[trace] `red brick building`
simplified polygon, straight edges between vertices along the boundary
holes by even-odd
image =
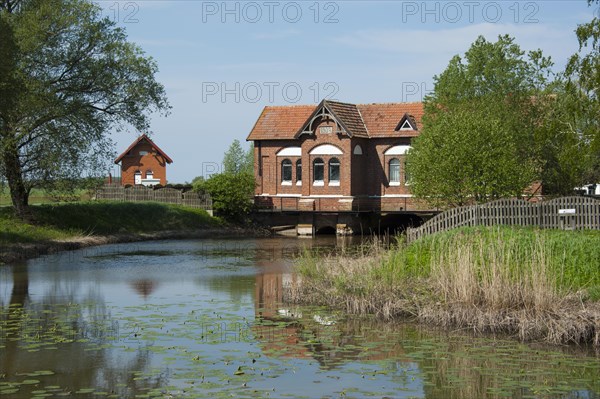
[[[410,148],[411,140],[420,134],[423,103],[351,104],[325,100],[317,105],[283,106],[266,106],[246,140],[254,141],[257,204],[276,209],[290,209],[325,211],[378,210],[387,211],[418,210],[422,207],[412,198],[409,179],[405,172],[406,153]]]
[[[172,159],[153,142],[146,134],[142,134],[120,155],[115,160],[115,164],[121,164],[121,185],[141,185],[150,186],[160,184],[165,186],[167,182],[166,175],[166,165],[173,163]]]

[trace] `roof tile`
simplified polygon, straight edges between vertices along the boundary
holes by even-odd
[[[355,137],[375,138],[380,137],[417,137],[422,126],[423,104],[419,102],[413,103],[394,103],[352,104],[328,100],[324,102],[350,132]],[[281,140],[294,139],[295,134],[299,131],[319,105],[294,105],[292,106],[269,106],[265,107],[246,140]],[[405,114],[408,114],[417,126],[418,131],[395,131],[396,127]]]

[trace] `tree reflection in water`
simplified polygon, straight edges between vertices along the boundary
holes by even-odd
[[[141,346],[127,361],[115,354],[106,344],[120,338],[117,320],[112,318],[102,298],[91,291],[82,299],[71,286],[54,281],[44,296],[32,299],[29,290],[29,271],[27,265],[12,266],[12,288],[8,305],[2,307],[0,343],[1,350],[0,363],[0,375],[5,375],[0,381],[21,383],[34,370],[48,371],[43,384],[61,387],[62,392],[74,392],[92,387],[96,390],[116,394],[122,397],[131,396],[135,393],[164,386],[167,375],[158,375],[151,379],[137,379],[136,374],[150,364],[151,351]],[[37,384],[31,384],[31,390],[39,388]],[[21,386],[21,396],[26,390],[25,386]]]

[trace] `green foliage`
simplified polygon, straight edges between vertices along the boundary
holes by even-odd
[[[600,121],[597,117],[600,113],[600,19],[596,17],[591,21],[577,26],[576,33],[579,44],[579,51],[570,58],[565,74],[567,92],[569,101],[566,105],[570,116],[569,125],[560,130],[576,135],[579,139],[581,148],[579,154],[583,161],[583,180],[587,183],[592,183],[600,181]],[[588,0],[588,5],[598,4],[599,0]]]
[[[407,168],[411,178],[411,189],[413,193],[439,207],[459,206],[472,201],[483,202],[500,197],[519,195],[539,176],[542,165],[536,143],[536,133],[551,103],[548,94],[551,62],[538,51],[530,52],[526,57],[511,37],[501,36],[493,43],[479,37],[465,54],[464,59],[456,55],[441,75],[435,77],[434,93],[425,99],[424,132],[414,140],[413,149],[408,155]]]
[[[223,172],[227,174],[249,173],[253,173],[253,145],[246,151],[243,150],[239,140],[235,139],[230,146],[224,155],[223,164]]]
[[[213,210],[220,216],[231,222],[238,223],[246,222],[247,216],[254,206],[252,198],[254,194],[255,184],[253,165],[254,153],[252,144],[247,152],[243,150],[239,141],[235,139],[227,150],[224,155],[223,164],[224,172],[219,174],[213,174],[210,178],[206,179],[202,176],[194,178],[193,183],[194,191],[211,194],[213,202]]]
[[[485,108],[452,107],[452,109],[437,116],[434,123],[429,124],[424,133],[416,139],[408,160],[408,167],[412,176],[411,189],[415,195],[425,198],[436,207],[461,206],[471,201],[482,202],[507,196],[518,196],[535,178],[535,164],[521,156],[513,130],[502,117]]]
[[[252,198],[254,193],[255,183],[254,175],[251,173],[244,172],[235,174],[229,173],[216,174],[194,186],[196,190],[206,192],[210,194],[212,198],[214,211],[219,215],[232,222],[244,222],[248,214],[253,209],[253,203]]]
[[[13,194],[13,201],[18,213],[23,215],[28,201],[27,195],[32,187],[46,187],[53,181],[78,178],[86,170],[92,174],[103,173],[112,153],[112,144],[106,132],[130,125],[142,130],[149,126],[148,111],[167,111],[169,107],[163,86],[156,82],[154,77],[158,70],[156,63],[145,55],[140,47],[128,42],[124,31],[107,18],[103,18],[101,8],[92,2],[81,0],[5,0],[0,3],[0,54],[2,58],[0,80],[0,171],[6,178]]]
[[[446,253],[456,253],[458,247],[468,245],[473,247],[473,252],[482,257],[473,261],[489,265],[488,257],[501,243],[503,253],[502,258],[510,261],[507,265],[514,268],[512,274],[517,281],[523,271],[521,267],[528,263],[534,256],[534,252],[543,252],[547,257],[547,267],[551,274],[551,279],[556,287],[568,290],[588,289],[593,293],[600,288],[600,260],[595,253],[600,246],[600,231],[578,231],[542,230],[530,228],[506,227],[478,227],[476,228],[463,228],[426,237],[407,246],[400,246],[390,252],[389,256],[383,263],[379,272],[390,282],[398,279],[431,277],[431,263]]]
[[[575,187],[580,187],[585,184],[597,181],[591,172],[595,157],[590,144],[589,136],[594,130],[593,123],[587,115],[591,115],[589,99],[570,82],[561,77],[556,83],[557,96],[549,110],[546,120],[536,129],[536,138],[540,156],[543,161],[543,167],[541,173],[541,179],[544,185],[543,190],[545,195],[571,195]]]
[[[362,287],[370,290],[369,295],[377,297],[388,288],[405,287],[409,291],[419,287],[423,281],[440,277],[436,273],[445,272],[433,266],[449,255],[459,255],[468,249],[473,256],[463,265],[465,269],[475,267],[483,272],[495,266],[509,269],[502,271],[515,283],[521,282],[525,274],[532,271],[531,263],[543,253],[543,265],[534,265],[533,269],[543,268],[552,287],[566,293],[584,289],[591,300],[600,300],[600,260],[597,255],[600,244],[600,230],[569,231],[502,226],[490,227],[461,228],[428,236],[407,245],[401,242],[388,250],[383,250],[377,242],[373,243],[371,249],[359,254],[344,254],[333,257],[327,255],[323,256],[306,250],[299,256],[297,271],[308,279],[328,282],[338,287]],[[432,291],[426,291],[425,296],[438,295]]]

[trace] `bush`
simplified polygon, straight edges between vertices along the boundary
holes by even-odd
[[[248,213],[253,209],[253,204],[252,197],[254,193],[255,181],[253,174],[249,173],[224,173],[213,175],[207,180],[198,183],[194,185],[194,190],[198,192],[206,192],[211,195],[213,202],[213,210],[220,216],[229,221],[238,223],[246,221]]]

